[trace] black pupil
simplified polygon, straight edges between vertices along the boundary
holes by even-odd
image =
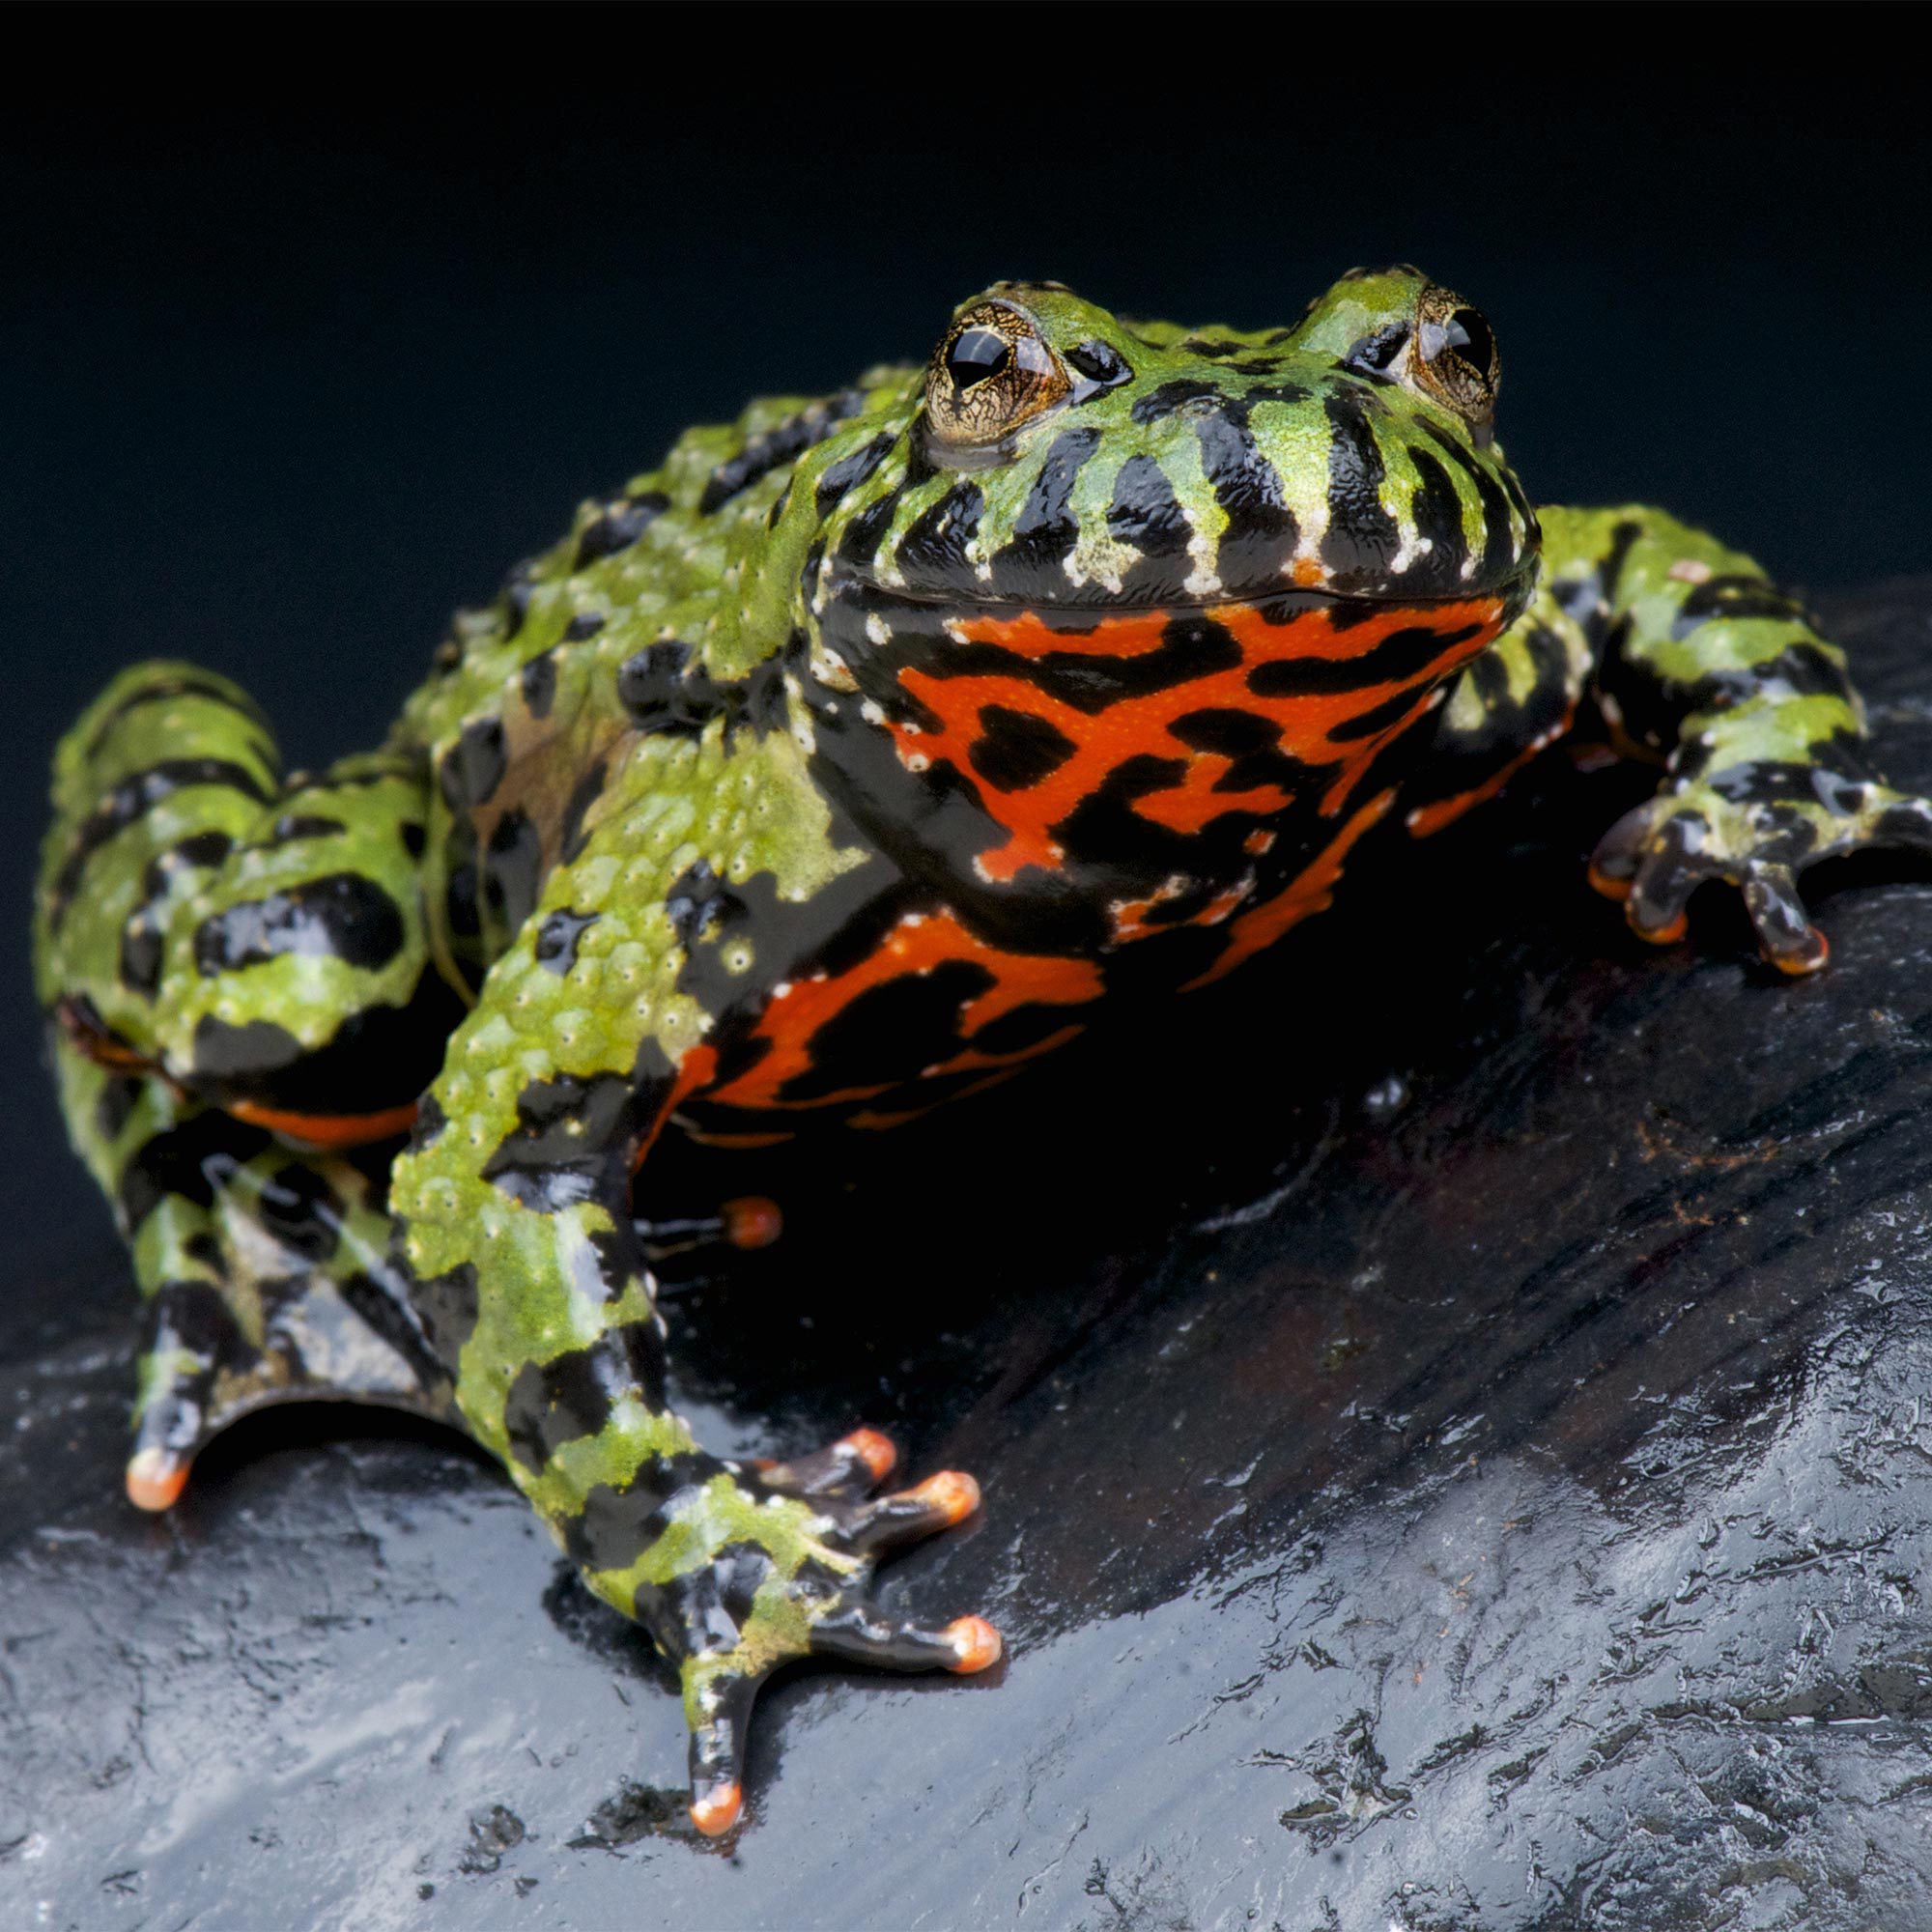
[[[1486,376],[1492,365],[1494,351],[1493,337],[1486,320],[1473,309],[1460,308],[1450,316],[1444,327],[1444,346],[1455,350],[1469,363]]]
[[[1010,358],[1010,348],[1004,337],[990,328],[977,327],[964,329],[949,349],[946,367],[957,390],[962,390],[999,372]]]

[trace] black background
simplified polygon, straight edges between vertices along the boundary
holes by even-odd
[[[951,8],[772,15],[751,10],[397,11],[75,15],[72,43],[24,62],[0,137],[0,546],[8,678],[5,903],[19,932],[0,1017],[18,1070],[0,1126],[0,1208],[23,1262],[98,1213],[30,1064],[24,914],[53,738],[114,667],[149,654],[183,654],[237,673],[267,701],[293,760],[314,761],[377,738],[459,602],[487,597],[508,562],[550,541],[578,498],[647,467],[683,424],[728,415],[757,390],[822,391],[873,359],[923,356],[953,302],[998,275],[1053,275],[1122,310],[1254,326],[1285,322],[1346,266],[1412,258],[1489,311],[1506,360],[1502,432],[1532,495],[1548,500],[1645,497],[1707,522],[1806,588],[1847,584],[1932,566],[1925,407],[1928,154],[1922,118],[1885,91],[1900,11]]]

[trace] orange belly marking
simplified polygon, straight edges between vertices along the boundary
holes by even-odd
[[[1141,755],[1182,764],[1180,777],[1131,801],[1133,810],[1151,823],[1191,835],[1229,811],[1269,814],[1292,803],[1283,787],[1270,782],[1239,791],[1217,790],[1233,760],[1184,744],[1170,728],[1182,717],[1203,710],[1241,711],[1264,718],[1278,728],[1278,749],[1299,763],[1333,774],[1321,799],[1323,812],[1336,813],[1383,747],[1421,719],[1435,686],[1493,639],[1505,614],[1501,598],[1484,597],[1444,605],[1392,608],[1338,629],[1325,606],[1269,624],[1257,605],[1214,606],[1202,612],[1232,636],[1243,655],[1236,665],[1116,700],[1094,715],[1080,710],[1016,674],[987,672],[943,678],[911,667],[899,672],[901,687],[940,723],[937,730],[893,722],[898,757],[911,770],[943,760],[975,782],[985,810],[1008,831],[1008,840],[976,861],[984,877],[1009,882],[1027,865],[1056,870],[1065,859],[1054,831],[1123,763]],[[1263,664],[1299,658],[1343,663],[1363,657],[1395,632],[1415,629],[1470,633],[1408,676],[1334,691],[1267,697],[1249,689],[1249,674]],[[1036,614],[969,617],[958,624],[959,637],[1034,658],[1069,654],[1133,659],[1161,647],[1173,612],[1104,618],[1086,636],[1053,631]],[[984,732],[980,712],[991,705],[1038,719],[1074,747],[1063,762],[1037,784],[1000,792],[975,777],[968,750]],[[1338,736],[1341,727],[1407,695],[1413,697],[1368,736]]]
[[[1541,735],[1480,783],[1465,792],[1438,800],[1411,810],[1406,820],[1407,830],[1417,838],[1432,837],[1469,810],[1498,795],[1513,777],[1551,743],[1569,730],[1574,715],[1574,706],[1559,725]]]
[[[1098,998],[1104,986],[1097,966],[1086,959],[1009,952],[978,940],[949,913],[906,915],[875,950],[842,971],[801,979],[774,993],[752,1035],[771,1044],[757,1062],[701,1096],[710,1104],[753,1110],[814,1107],[871,1100],[901,1082],[848,1088],[801,1100],[784,1098],[783,1088],[814,1066],[812,1043],[823,1028],[864,993],[909,975],[923,975],[944,964],[961,961],[980,966],[991,976],[991,984],[961,1002],[958,1024],[961,1049],[937,1065],[908,1070],[907,1078],[1006,1068],[1060,1044],[1079,1030],[1076,1024],[1012,1051],[988,1051],[971,1043],[989,1023],[1026,1005],[1078,1006]]]
[[[1185,991],[1213,982],[1283,936],[1292,926],[1330,906],[1349,853],[1360,838],[1389,810],[1396,795],[1389,789],[1369,800],[1351,815],[1330,842],[1280,894],[1242,914],[1231,926],[1229,944],[1213,965],[1187,984]]]

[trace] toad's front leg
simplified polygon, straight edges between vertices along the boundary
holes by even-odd
[[[1581,629],[1597,656],[1596,693],[1604,717],[1630,751],[1666,761],[1671,775],[1656,796],[1625,815],[1600,842],[1592,863],[1592,883],[1623,903],[1632,927],[1644,939],[1668,944],[1684,934],[1688,899],[1705,881],[1723,881],[1741,890],[1765,957],[1787,974],[1805,975],[1824,965],[1829,950],[1799,896],[1800,875],[1818,861],[1870,846],[1932,850],[1932,804],[1886,785],[1870,766],[1865,719],[1839,650],[1817,633],[1801,606],[1770,581],[1751,559],[1653,509],[1597,511],[1546,513],[1546,587],[1538,602]]]
[[[642,1625],[681,1670],[692,1739],[693,1819],[705,1833],[723,1833],[739,1817],[745,1725],[757,1687],[778,1664],[812,1654],[903,1669],[980,1670],[1000,1656],[999,1636],[977,1616],[933,1627],[881,1615],[867,1600],[871,1568],[884,1549],[959,1521],[978,1506],[978,1485],[954,1471],[881,1498],[869,1494],[897,1460],[890,1442],[867,1430],[792,1464],[751,1464],[707,1454],[667,1401],[664,1325],[629,1210],[631,1175],[673,1104],[702,1085],[704,1014],[677,985],[689,944],[668,920],[662,892],[612,900],[606,839],[554,877],[528,928],[491,971],[479,1007],[457,1032],[409,1152],[398,1160],[391,1194],[425,1331],[456,1378],[456,1401],[476,1438],[497,1454],[598,1596]],[[591,918],[573,904],[601,887],[606,909]]]

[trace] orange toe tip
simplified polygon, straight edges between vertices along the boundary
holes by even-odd
[[[716,1785],[693,1800],[689,1812],[697,1830],[708,1837],[722,1836],[739,1822],[743,1806],[742,1786],[734,1780]]]
[[[1827,964],[1830,956],[1830,945],[1824,934],[1814,928],[1811,935],[1815,944],[1814,950],[1803,952],[1782,954],[1767,953],[1768,961],[1785,975],[1795,978],[1806,977],[1819,971]]]
[[[188,1465],[158,1447],[150,1447],[138,1451],[128,1463],[125,1474],[126,1494],[135,1507],[148,1512],[162,1512],[172,1507],[182,1494],[188,1477]]]
[[[772,1244],[780,1237],[783,1225],[782,1212],[776,1202],[766,1197],[740,1197],[725,1202],[722,1209],[725,1237],[730,1244],[741,1249],[758,1249]]]
[[[839,1445],[851,1451],[865,1463],[874,1481],[882,1479],[895,1467],[898,1460],[898,1451],[894,1442],[880,1431],[867,1427],[863,1427],[842,1437]]]
[[[1662,926],[1648,928],[1633,924],[1633,929],[1638,938],[1649,944],[1660,946],[1668,946],[1682,942],[1688,931],[1688,914],[1682,914]]]
[[[1628,899],[1633,889],[1633,880],[1614,877],[1602,871],[1592,864],[1586,870],[1586,878],[1591,888],[1602,895],[1612,900],[1621,901]]]
[[[972,1514],[980,1504],[980,1490],[977,1480],[964,1471],[946,1470],[935,1474],[914,1488],[909,1494],[940,1512],[948,1523],[956,1523]]]
[[[983,1618],[969,1615],[958,1618],[946,1626],[945,1634],[956,1653],[957,1661],[951,1668],[957,1674],[971,1674],[982,1671],[998,1662],[1003,1654],[1003,1641],[997,1630]]]

